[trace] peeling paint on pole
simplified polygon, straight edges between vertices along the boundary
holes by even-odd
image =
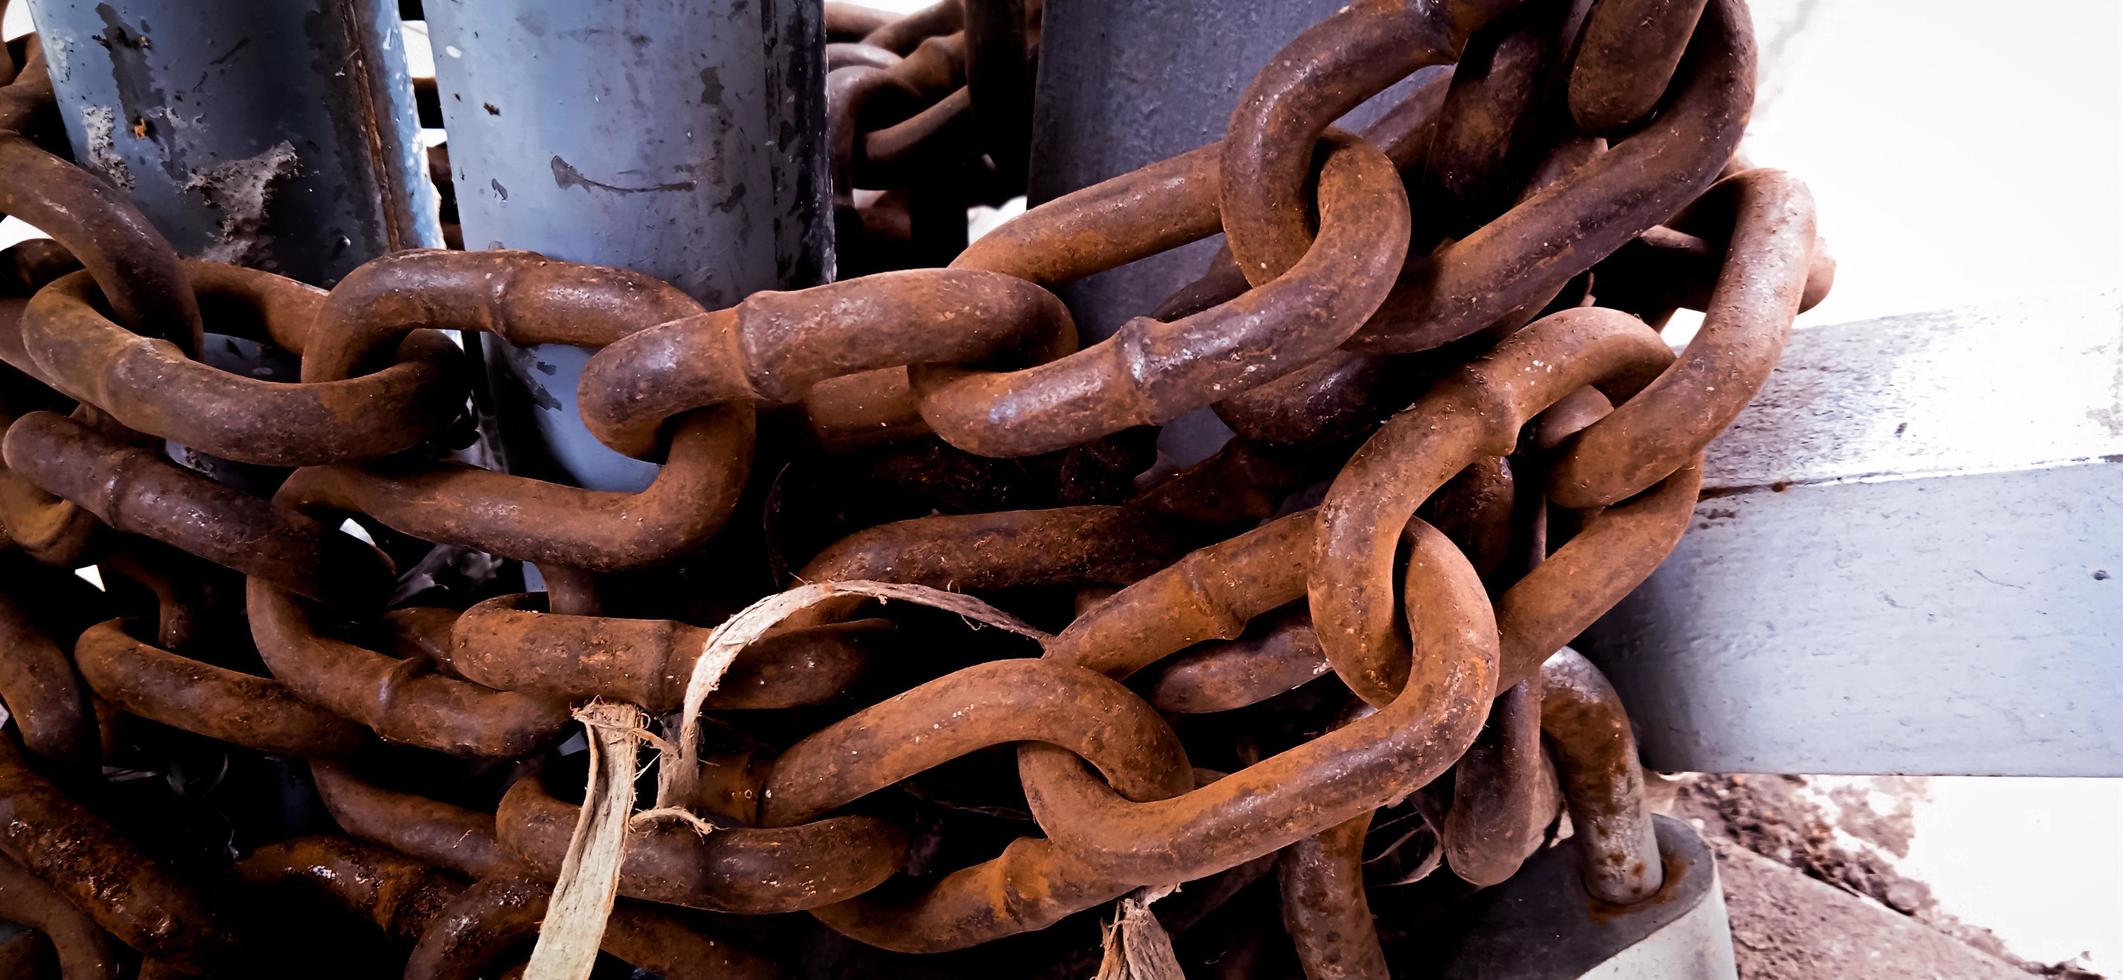
[[[325,286],[365,260],[395,249],[441,244],[432,186],[413,136],[416,125],[394,7],[375,0],[285,0],[273,3],[195,3],[167,0],[29,0],[40,28],[68,135],[83,163],[129,194],[182,253],[266,269]]]

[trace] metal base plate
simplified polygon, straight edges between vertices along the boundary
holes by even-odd
[[[1729,926],[1713,854],[1705,842],[1687,825],[1665,817],[1654,818],[1666,876],[1665,886],[1651,899],[1633,906],[1612,906],[1591,897],[1581,885],[1578,849],[1566,842],[1534,856],[1511,880],[1476,897],[1469,927],[1446,953],[1442,976],[1451,980],[1509,977],[1519,980],[1557,980],[1580,977],[1619,980],[1719,980],[1738,977]]]

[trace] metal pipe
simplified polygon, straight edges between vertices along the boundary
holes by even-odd
[[[395,249],[441,245],[434,190],[413,136],[417,125],[395,6],[375,0],[292,0],[196,4],[179,0],[30,0],[69,139],[81,163],[127,193],[182,254],[268,269],[316,285],[329,285],[362,262]]]
[[[1304,0],[1233,7],[1204,0],[1077,0],[1046,5],[1041,27],[1027,200],[1035,205],[1221,139],[1244,86],[1285,44],[1344,5],[1344,0]],[[1149,314],[1164,298],[1199,278],[1221,246],[1222,235],[1210,236],[1055,288],[1075,315],[1087,343],[1107,337],[1131,317]],[[1183,464],[1206,457],[1229,436],[1229,430],[1209,412],[1197,411],[1170,422],[1159,447]],[[1344,125],[1359,126],[1413,90],[1406,80],[1350,114]]]
[[[531,249],[556,258],[624,267],[669,281],[713,310],[758,291],[805,286],[832,278],[831,228],[824,139],[823,12],[812,0],[636,0],[594,5],[542,0],[513,4],[433,4],[428,13],[460,221],[468,247]],[[552,343],[516,347],[492,340],[488,357],[506,445],[514,458],[543,446],[559,473],[593,489],[641,489],[655,467],[617,455],[587,435],[576,410],[577,381],[589,352]]]
[[[1796,331],[1769,383],[1710,450],[1690,532],[1656,574],[1601,621],[1584,643],[1641,723],[1646,760],[1656,769],[1712,772],[1953,774],[2110,777],[2123,775],[2123,715],[2108,708],[2123,696],[2123,659],[2112,655],[2123,628],[2123,353],[2118,296],[2090,290],[2030,302],[1892,317]]]
[[[1345,4],[1342,0],[1311,0],[1250,6],[1242,12],[1202,0],[1078,0],[1047,5],[1041,30],[1028,198],[1037,204],[1222,138],[1244,84],[1289,41]],[[1090,339],[1103,338],[1131,316],[1147,314],[1166,295],[1199,277],[1222,240],[1218,236],[1059,288]]]

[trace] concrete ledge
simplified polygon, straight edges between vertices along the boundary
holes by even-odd
[[[2123,361],[2123,316],[2114,293],[2104,293],[2011,309],[1915,315],[1799,331],[1764,391],[1711,451],[1695,527],[1651,580],[1591,630],[1581,647],[1613,678],[1638,725],[1647,763],[1668,771],[2123,776],[2123,716],[2106,709],[2123,697]]]

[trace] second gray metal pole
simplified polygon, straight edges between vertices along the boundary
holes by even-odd
[[[822,9],[816,0],[625,0],[609,3],[542,0],[507,4],[431,2],[427,9],[460,219],[467,248],[528,248],[559,259],[626,267],[670,281],[714,309],[755,291],[813,284],[831,277],[831,217],[825,160]],[[529,417],[560,470],[587,487],[618,489],[644,486],[654,468],[611,452],[586,435],[576,414],[576,379],[588,352],[550,345],[516,349],[502,345],[494,378],[503,411]]]
[[[1029,198],[1035,204],[1223,138],[1241,92],[1273,55],[1304,30],[1344,6],[1346,0],[1297,0],[1268,4],[1225,4],[1202,0],[1072,0],[1047,4],[1041,31]],[[1173,291],[1199,277],[1221,242],[1220,236],[1072,283],[1060,290],[1088,336],[1103,338],[1131,317],[1146,314]],[[1370,104],[1351,114],[1366,119],[1374,108]]]
[[[1041,36],[1028,198],[1033,205],[1222,138],[1241,93],[1256,73],[1289,41],[1345,4],[1343,0],[1293,0],[1269,4],[1222,4],[1204,0],[1070,0],[1045,6]],[[1088,341],[1107,337],[1130,317],[1148,314],[1163,298],[1200,276],[1223,240],[1218,236],[1065,285],[1057,291],[1070,307]],[[1159,441],[1160,450],[1181,466],[1207,456],[1232,434],[1210,411],[1201,409],[1168,423]],[[1370,118],[1404,91],[1399,87],[1355,110],[1345,125]]]

